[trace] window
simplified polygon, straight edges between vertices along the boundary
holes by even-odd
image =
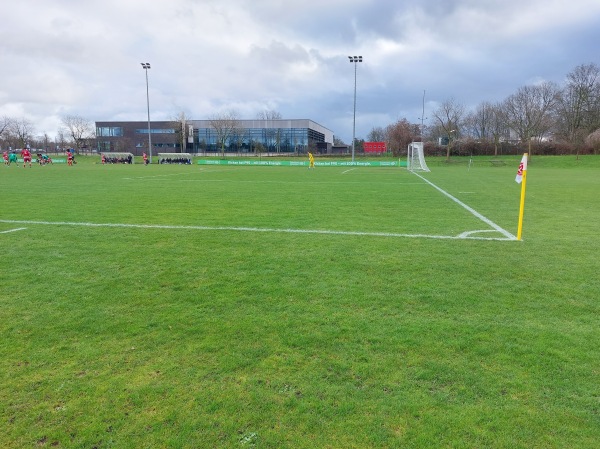
[[[97,133],[96,133],[98,137],[122,137],[123,135],[123,128],[121,127],[98,127],[97,129]]]

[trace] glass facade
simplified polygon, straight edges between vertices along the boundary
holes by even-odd
[[[256,154],[260,153],[279,154],[302,154],[310,150],[321,152],[333,143],[333,132],[308,119],[299,119],[281,120],[245,120],[212,122],[208,120],[188,120],[182,128],[179,123],[154,121],[150,123],[151,142],[154,150],[164,149],[173,152],[202,153],[241,153]],[[98,150],[103,152],[116,151],[128,151],[138,155],[147,150],[148,142],[148,129],[147,122],[96,122]],[[186,136],[182,136],[180,129],[185,129]]]
[[[249,153],[261,152],[272,153],[290,153],[305,152],[310,142],[324,142],[324,135],[308,129],[298,128],[251,128],[235,130],[227,134],[219,134],[215,129],[211,128],[194,129],[194,145],[199,152],[220,152],[224,146],[224,152]]]

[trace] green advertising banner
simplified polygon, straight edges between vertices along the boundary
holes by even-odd
[[[202,165],[243,165],[247,166],[251,165],[266,166],[308,166],[309,162],[307,161],[290,161],[268,160],[212,160],[204,160],[202,159],[197,161],[197,164]],[[319,161],[315,161],[315,166],[320,166],[343,167],[349,166],[362,167],[406,167],[406,161]]]

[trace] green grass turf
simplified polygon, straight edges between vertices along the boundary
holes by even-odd
[[[338,168],[185,166],[102,166],[82,157],[76,166],[1,167],[0,179],[0,311],[0,447],[138,448],[145,447],[339,448],[392,447],[415,448],[595,448],[600,440],[600,372],[598,282],[600,157],[535,157],[529,166],[523,242],[343,234],[252,232],[218,227],[309,230],[453,236],[490,227],[402,168]],[[507,166],[493,167],[487,158],[476,158],[473,165],[428,159],[431,170],[425,177],[509,232],[516,234],[520,187],[513,181],[520,157],[506,157]],[[205,229],[122,228],[13,223],[8,220],[209,227]]]

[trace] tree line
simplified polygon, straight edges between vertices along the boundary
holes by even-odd
[[[580,65],[567,74],[564,86],[549,82],[523,86],[503,100],[495,103],[483,101],[473,110],[467,111],[463,104],[453,98],[445,100],[432,113],[428,125],[411,123],[404,118],[385,127],[374,127],[367,136],[367,141],[385,141],[389,149],[396,155],[405,153],[409,142],[424,140],[427,154],[445,154],[448,159],[452,155],[494,155],[523,152],[550,154],[570,154],[595,153],[600,150],[600,68],[594,63]]]
[[[91,150],[95,141],[95,125],[87,119],[77,116],[65,116],[61,118],[62,127],[60,127],[55,137],[50,137],[46,132],[43,136],[35,135],[35,128],[33,122],[27,119],[21,118],[13,118],[4,116],[0,121],[0,147],[5,150],[11,148],[15,150],[27,147],[35,149],[42,149],[49,152],[61,152],[68,148],[76,149],[78,153],[87,148]]]

